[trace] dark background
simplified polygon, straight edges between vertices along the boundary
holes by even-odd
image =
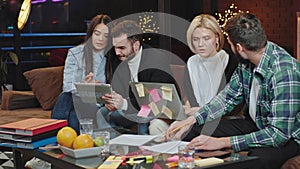
[[[71,36],[53,36],[52,33],[85,33],[87,24],[90,19],[97,14],[104,13],[109,15],[114,19],[131,14],[142,12],[163,12],[178,16],[190,22],[196,15],[203,13],[208,13],[216,16],[217,12],[224,14],[233,2],[239,10],[248,11],[259,17],[265,29],[268,39],[278,44],[283,47],[291,54],[296,57],[296,38],[297,14],[300,10],[300,0],[237,0],[145,0],[32,0],[32,9],[28,21],[22,31],[16,30],[15,26],[19,10],[23,0],[0,0],[0,49],[14,47],[13,51],[19,55],[20,63],[17,67],[9,62],[9,82],[14,84],[14,89],[23,90],[28,90],[29,88],[22,74],[24,72],[31,69],[52,66],[47,63],[53,49],[48,48],[40,49],[19,50],[20,47],[34,47],[38,46],[45,47],[52,47],[58,45],[71,46],[75,46],[83,42],[83,35]],[[170,51],[178,56],[185,62],[192,54],[186,45],[172,38],[150,33],[145,36],[145,42],[155,47],[159,47]],[[20,37],[15,35],[25,33],[51,33],[38,37]],[[227,43],[224,48],[229,51]],[[168,31],[172,32],[172,28]]]

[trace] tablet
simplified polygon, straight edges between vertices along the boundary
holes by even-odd
[[[181,100],[179,97],[178,93],[174,84],[164,83],[142,82],[131,82],[130,85],[136,99],[140,107],[139,111],[138,116],[147,117],[155,116],[157,118],[169,119],[174,120],[182,120],[187,118],[187,116],[184,112]]]
[[[92,103],[105,104],[105,100],[102,99],[102,96],[106,94],[110,94],[112,90],[110,84],[94,83],[74,83],[74,84],[81,99],[84,103]]]

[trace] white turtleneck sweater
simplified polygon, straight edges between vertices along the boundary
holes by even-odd
[[[207,58],[203,57],[198,54],[196,54],[192,56],[188,59],[187,64],[188,69],[194,94],[199,105],[201,107],[205,104],[209,102],[213,97],[217,95],[219,87],[220,87],[222,78],[229,59],[229,55],[223,50],[221,50],[215,55]]]

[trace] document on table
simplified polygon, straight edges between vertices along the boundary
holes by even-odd
[[[174,154],[178,153],[178,146],[181,145],[185,145],[189,144],[189,142],[179,141],[170,141],[168,142],[163,143],[159,144],[158,144],[151,146],[142,146],[143,148],[148,150],[151,151],[161,153]]]
[[[109,143],[110,144],[129,145],[127,146],[140,146],[152,140],[158,136],[146,135],[141,135],[127,134],[123,134],[115,138],[110,140]]]

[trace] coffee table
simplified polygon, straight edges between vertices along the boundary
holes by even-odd
[[[69,168],[76,169],[89,168],[93,168],[97,169],[98,166],[103,163],[103,162],[107,156],[97,156],[93,157],[81,158],[76,159],[63,154],[60,149],[53,149],[45,151],[38,150],[36,149],[34,150],[17,148],[13,148],[14,156],[14,160],[15,168],[18,169],[24,168],[25,161],[33,157],[36,157],[52,164],[52,168],[59,168],[64,169]],[[255,168],[255,165],[258,161],[258,157],[242,155],[237,153],[233,153],[228,157],[224,158],[225,162],[221,164],[218,164],[206,167],[200,167],[203,168],[207,168],[224,169],[229,168],[227,169]],[[138,164],[146,168],[153,168],[154,165],[158,165],[162,168],[169,168],[165,165],[167,158],[171,155],[165,154],[159,154],[153,152],[153,163],[149,164],[142,163]],[[138,147],[123,146],[125,147],[120,148],[120,146],[116,148],[124,152],[124,150],[129,152],[138,150]],[[119,168],[133,168],[133,166],[127,165],[126,166],[122,166]]]

